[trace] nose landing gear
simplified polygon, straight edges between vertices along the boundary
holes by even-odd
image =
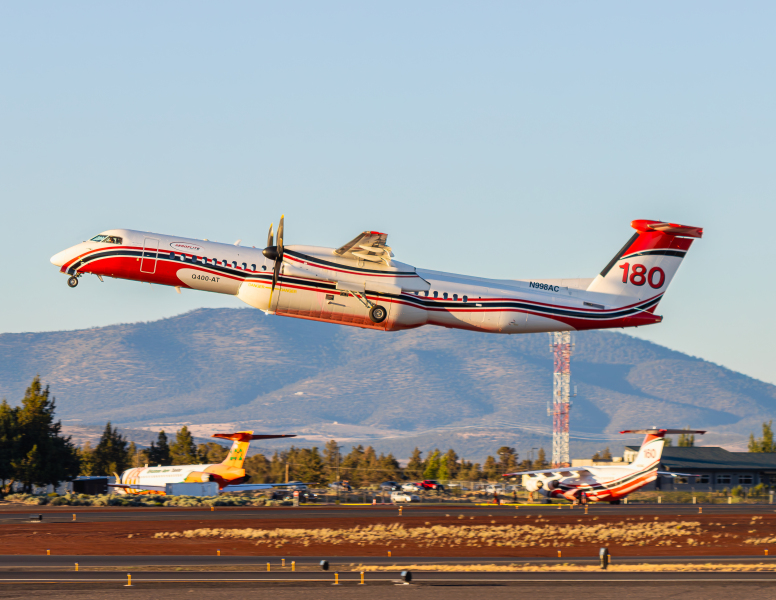
[[[76,276],[72,276],[68,278],[67,283],[69,287],[74,288],[78,285],[78,279]]]

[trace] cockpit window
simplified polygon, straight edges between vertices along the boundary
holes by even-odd
[[[116,236],[112,236],[100,234],[92,238],[90,241],[115,244],[119,245],[123,243],[123,238]]]

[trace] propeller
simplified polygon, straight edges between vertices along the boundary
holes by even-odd
[[[277,232],[277,243],[273,238],[273,224],[270,225],[267,242],[267,246],[262,252],[265,257],[275,261],[273,273],[272,286],[271,291],[274,292],[278,279],[283,258],[284,250],[283,242],[284,224],[284,215],[282,215],[279,224]]]

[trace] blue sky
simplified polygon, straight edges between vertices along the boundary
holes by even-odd
[[[287,242],[337,246],[364,229],[386,230],[398,259],[421,267],[504,278],[594,276],[629,237],[632,218],[661,219],[705,227],[707,237],[695,243],[659,310],[665,322],[631,333],[775,383],[773,311],[776,289],[771,224],[774,220],[776,125],[774,4],[706,2],[600,3],[457,2],[387,3],[38,2],[0,4],[0,148],[1,250],[7,266],[1,295],[0,332],[69,329],[160,318],[202,306],[241,306],[234,298],[90,278],[72,291],[48,260],[55,252],[108,228],[125,227],[262,246],[269,223],[286,213]]]

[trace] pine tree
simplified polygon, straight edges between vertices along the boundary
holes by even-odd
[[[379,483],[378,479],[380,478],[379,467],[376,452],[372,446],[368,446],[364,451],[358,471],[357,479],[360,483],[360,485],[367,483]]]
[[[78,452],[68,437],[61,437],[61,422],[54,421],[55,403],[48,386],[43,387],[37,375],[26,391],[20,407],[13,409],[14,418],[17,435],[11,437],[16,440],[11,447],[12,456],[9,462],[14,472],[9,480],[9,490],[15,480],[21,482],[25,492],[30,493],[33,485],[53,485],[76,476],[80,469]],[[6,412],[6,423],[12,417]]]
[[[250,483],[269,483],[270,481],[269,475],[270,469],[270,464],[266,457],[262,454],[255,454],[245,459],[244,464],[244,468],[250,479]]]
[[[343,458],[341,468],[341,477],[343,481],[348,481],[351,485],[355,486],[359,485],[359,467],[361,466],[364,454],[364,449],[362,445],[359,445],[352,448],[350,453],[349,453]]]
[[[156,443],[152,442],[148,450],[148,464],[151,466],[157,466],[162,465],[167,466],[172,464],[172,458],[168,441],[165,431],[161,430],[158,435]]]
[[[289,455],[289,451],[281,452],[276,451],[272,456],[269,467],[269,476],[270,482],[277,483],[281,483],[285,482],[286,463]]]
[[[502,476],[505,473],[514,472],[517,468],[518,455],[514,448],[506,446],[503,446],[497,450],[497,454],[499,458],[499,462],[498,466]]]
[[[423,474],[423,461],[421,452],[416,446],[404,470],[406,476],[412,480],[419,480]]]
[[[338,480],[338,470],[342,463],[342,457],[339,446],[336,440],[329,440],[326,444],[323,451],[323,458],[326,475],[325,481],[331,483]]]
[[[678,443],[678,447],[694,447],[695,438],[694,434],[688,434],[683,433],[679,435]]]
[[[131,458],[128,453],[126,440],[121,435],[118,431],[118,428],[112,428],[109,421],[97,445],[92,453],[92,470],[94,475],[108,475],[119,474],[129,467]]]
[[[440,466],[440,454],[438,449],[435,449],[427,458],[424,465],[423,477],[424,479],[435,480],[437,479]]]
[[[611,462],[612,460],[612,455],[610,450],[608,446],[607,446],[604,451],[601,457],[601,460],[604,461]]]
[[[446,467],[449,473],[449,479],[457,479],[459,471],[459,467],[458,462],[459,458],[457,454],[453,449],[449,449],[445,455],[446,463]]]
[[[544,448],[539,448],[536,461],[534,462],[533,469],[538,470],[549,468],[549,464],[546,458],[546,454]]]
[[[299,449],[293,459],[293,480],[313,484],[323,481],[325,477],[324,461],[317,447],[307,449]]]
[[[141,451],[137,447],[134,441],[131,441],[128,448],[127,452],[129,459],[129,467],[134,468],[142,467],[144,463],[142,462]]]
[[[436,478],[441,482],[446,482],[451,479],[450,472],[448,468],[448,459],[447,454],[440,457],[439,463],[439,467]]]
[[[12,462],[16,460],[18,455],[19,433],[17,422],[17,409],[10,407],[5,398],[0,405],[0,494],[6,493],[6,482],[15,478],[15,474]]]
[[[80,474],[86,476],[91,476],[96,475],[94,461],[94,451],[89,441],[87,440],[79,451]]]
[[[755,439],[753,434],[750,434],[749,447],[749,452],[768,453],[776,452],[776,445],[772,428],[772,420],[768,422],[763,422],[762,427],[763,434],[761,438]]]
[[[197,450],[198,462],[202,464],[215,464],[223,462],[229,452],[229,449],[215,442],[206,442],[208,443],[198,445]]]
[[[189,465],[198,464],[198,460],[197,449],[193,437],[185,425],[177,432],[174,443],[170,447],[170,452],[172,459],[172,465]]]
[[[382,481],[397,481],[400,477],[400,467],[398,462],[390,452],[386,457],[382,453],[378,459],[380,479]]]
[[[499,479],[499,472],[498,464],[495,458],[491,456],[488,456],[484,464],[482,469],[484,477],[489,481]]]

